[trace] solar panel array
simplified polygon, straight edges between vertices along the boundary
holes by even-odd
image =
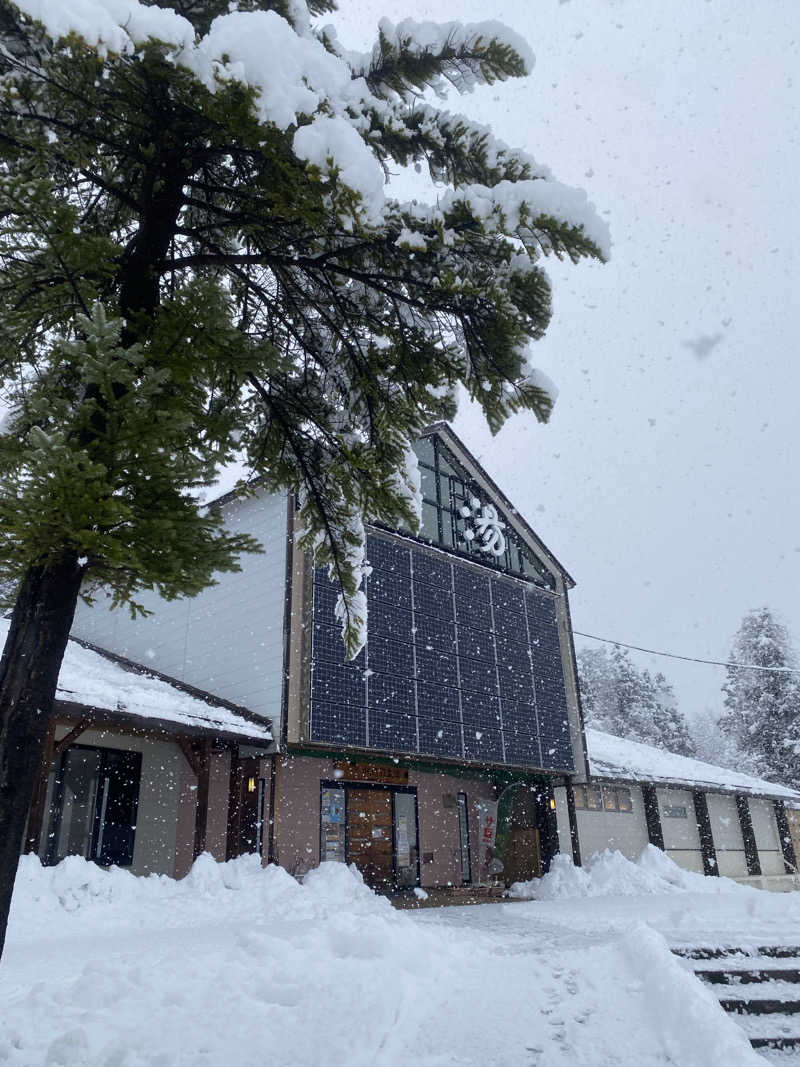
[[[475,762],[564,770],[574,769],[555,603],[546,593],[408,543],[370,534],[367,553],[373,571],[367,582],[368,614],[368,644],[354,661],[346,664],[339,627],[333,613],[339,590],[321,569],[315,571],[310,737],[313,742]]]

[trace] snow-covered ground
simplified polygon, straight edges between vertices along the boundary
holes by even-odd
[[[26,856],[18,880],[6,953],[0,968],[0,1064],[72,1067],[156,1067],[238,1065],[478,1065],[624,1067],[655,1065],[755,1067],[764,1063],[709,993],[668,950],[668,944],[791,942],[799,925],[800,895],[767,893],[681,872],[653,849],[636,865],[609,853],[581,872],[562,857],[530,901],[400,912],[364,887],[358,875],[341,865],[325,864],[299,885],[280,868],[261,869],[251,857],[220,865],[202,856],[186,880],[137,879],[122,871],[107,872],[74,857],[48,870]]]

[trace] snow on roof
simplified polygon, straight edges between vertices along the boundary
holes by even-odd
[[[109,657],[69,640],[59,676],[56,699],[104,710],[227,734],[239,735],[249,739],[268,742],[273,739],[268,722],[250,721],[231,707],[209,695],[207,700],[187,692],[163,678],[134,670]],[[5,641],[10,620],[0,620],[0,641]]]
[[[638,742],[631,741],[591,728],[586,728],[586,735],[591,776],[600,778],[686,785],[697,787],[732,791],[800,801],[800,793],[783,786]]]

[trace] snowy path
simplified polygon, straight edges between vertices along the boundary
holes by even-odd
[[[274,1063],[284,1067],[496,1065],[512,1067],[643,1067],[654,1065],[764,1067],[739,1030],[668,948],[664,938],[684,943],[758,935],[773,942],[790,940],[798,929],[798,900],[743,889],[714,895],[681,891],[398,912],[366,890],[347,869],[330,864],[299,886],[281,870],[262,871],[246,860],[220,866],[204,859],[182,883],[107,873],[76,860],[54,870],[27,865],[19,884],[7,953],[0,968],[0,1064],[111,1067],[220,1067]]]

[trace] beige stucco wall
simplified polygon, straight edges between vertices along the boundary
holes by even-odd
[[[446,773],[418,771],[412,768],[409,772],[408,786],[417,788],[419,834],[420,878],[422,886],[461,885],[460,848],[457,804],[445,803],[445,794],[456,797],[459,792],[466,793],[468,801],[470,847],[473,879],[477,878],[478,800],[492,798],[492,787],[483,780],[456,777]],[[299,877],[319,862],[320,820],[320,781],[335,779],[333,759],[289,755],[279,758],[276,784],[275,845],[277,862],[291,873]],[[425,855],[432,857],[426,862]]]
[[[179,748],[174,742],[148,738],[109,729],[86,730],[77,740],[76,744],[142,753],[142,762],[133,861],[129,870],[135,874],[161,873],[171,875],[175,873],[176,846],[184,760]],[[69,732],[71,726],[59,726],[56,731],[57,741]]]

